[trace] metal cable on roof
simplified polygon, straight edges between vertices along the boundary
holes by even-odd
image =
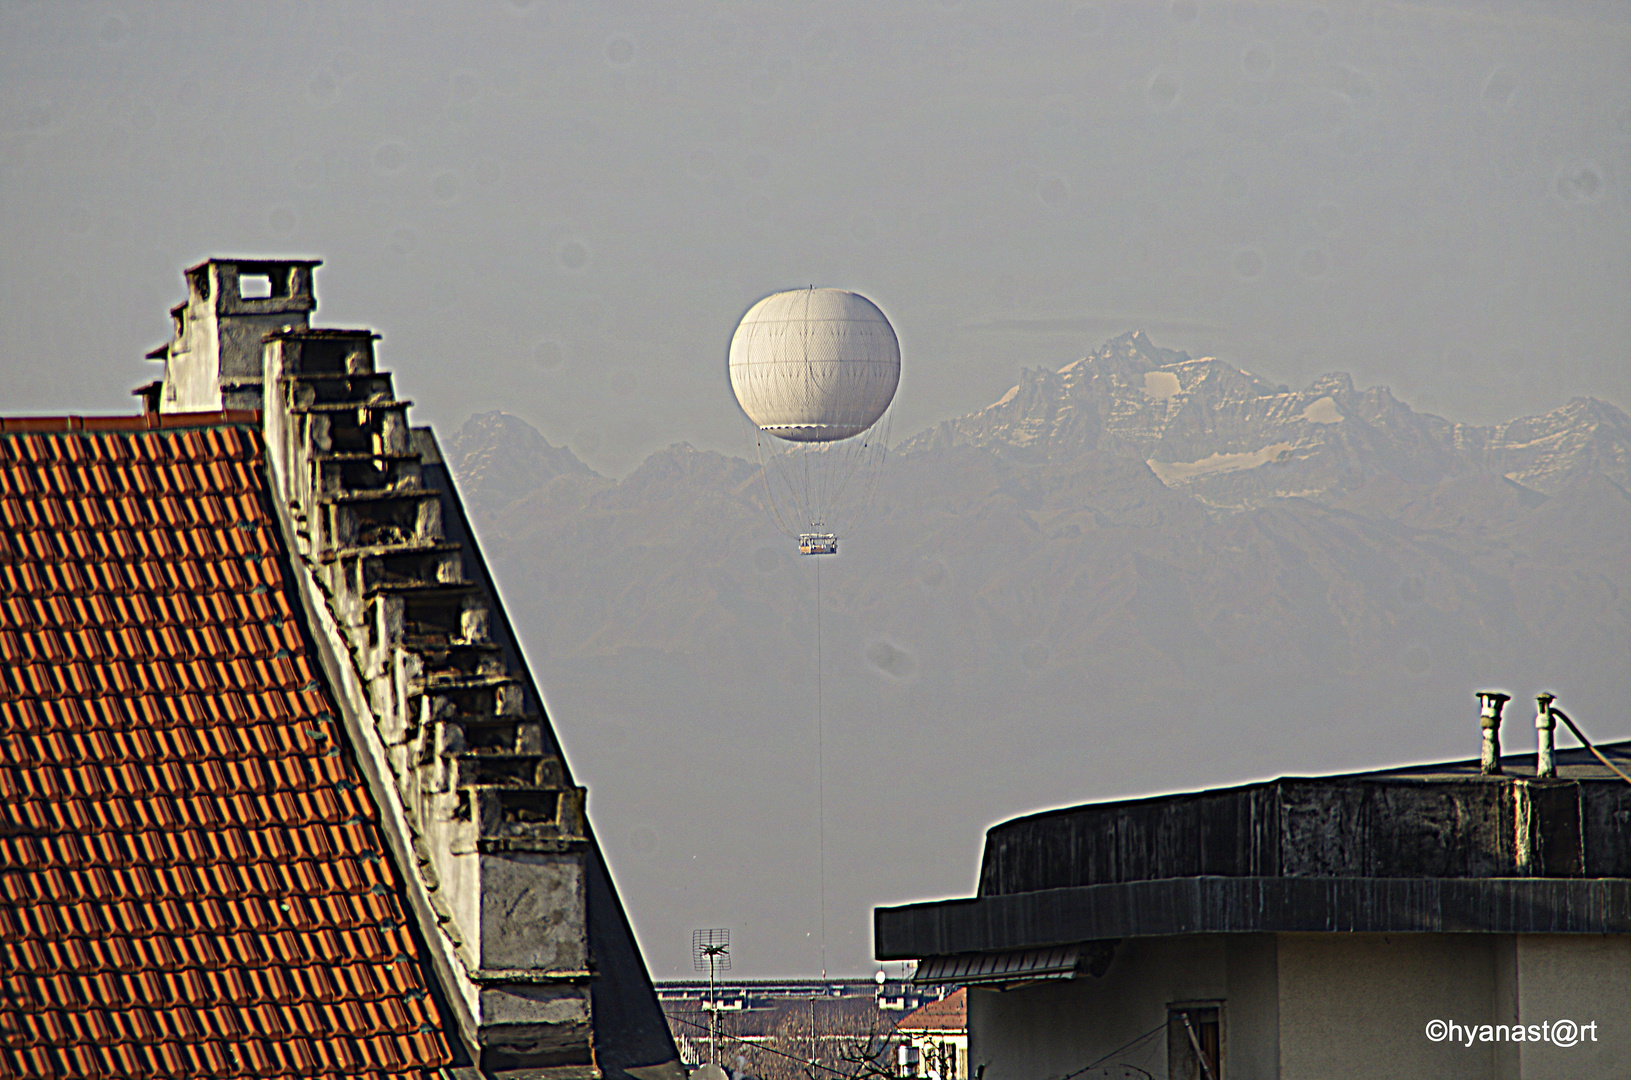
[[[1631,777],[1617,767],[1601,752],[1593,745],[1580,729],[1564,711],[1553,704],[1549,708],[1550,713],[1563,721],[1581,744],[1594,754],[1603,764],[1623,780],[1631,785]]]

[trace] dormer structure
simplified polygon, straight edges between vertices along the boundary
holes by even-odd
[[[160,412],[168,413],[260,408],[262,403],[262,342],[267,333],[308,327],[315,307],[314,272],[321,260],[212,259],[185,270],[188,298],[170,310],[175,329],[172,342],[148,352],[147,358],[164,361],[165,371],[158,403]]]

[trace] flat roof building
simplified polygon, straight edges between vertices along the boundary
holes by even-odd
[[[988,831],[976,897],[877,909],[874,948],[879,960],[919,959],[919,980],[968,985],[969,1073],[990,1080],[1069,1074],[1209,1078],[1631,1076],[1631,786],[1584,749],[1557,752],[1554,776],[1536,775],[1536,756],[1498,758],[1495,774],[1470,761],[1320,778],[1288,778],[1225,789],[1058,809],[1005,822]],[[1631,763],[1631,742],[1600,748],[1613,760]]]

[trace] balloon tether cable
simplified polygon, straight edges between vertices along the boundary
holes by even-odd
[[[816,710],[818,745],[818,822],[819,868],[818,873],[821,976],[824,981],[827,977],[826,958],[825,883],[825,801],[824,778],[824,731],[822,705],[822,629],[821,625],[822,601],[820,572],[821,558],[818,554],[815,558],[817,603]]]

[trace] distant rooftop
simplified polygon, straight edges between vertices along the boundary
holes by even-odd
[[[931,1031],[936,1032],[967,1031],[967,988],[959,988],[942,999],[926,1004],[904,1017],[896,1026],[896,1030],[904,1032]]]
[[[1556,777],[1536,777],[1536,755],[1503,755],[1499,775],[1483,775],[1478,761],[1464,760],[1325,777],[1291,777],[1228,788],[1054,809],[1001,823],[987,832],[977,897],[876,909],[876,956],[882,960],[941,958],[920,968],[922,973],[959,972],[958,982],[1070,977],[1096,953],[1077,944],[1179,934],[1320,931],[1372,932],[1631,933],[1631,854],[1623,824],[1631,815],[1631,786],[1580,747],[1556,751]],[[1631,741],[1598,747],[1610,760],[1631,762]]]

